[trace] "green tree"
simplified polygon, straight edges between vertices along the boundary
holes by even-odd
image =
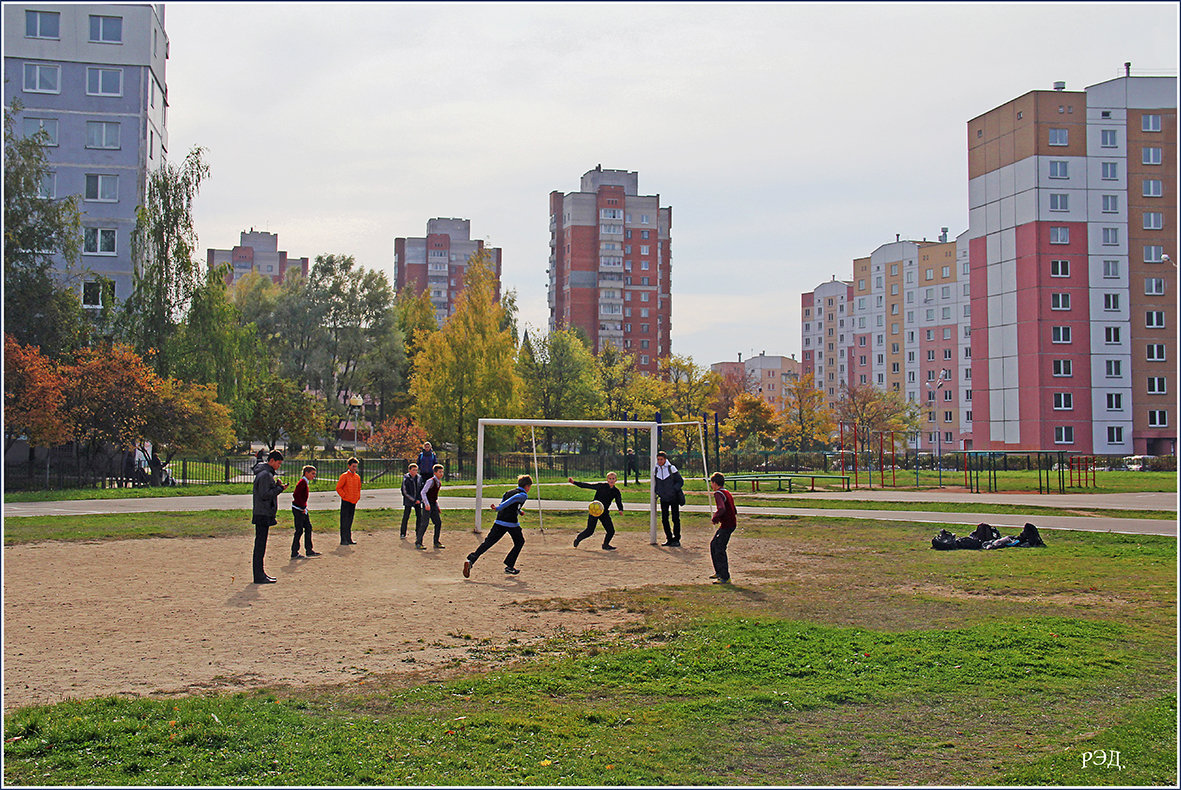
[[[729,447],[733,449],[756,450],[764,450],[773,445],[778,429],[774,408],[760,397],[749,393],[741,393],[734,399],[734,405],[723,424],[722,429]]]
[[[603,395],[598,379],[594,356],[575,334],[567,330],[555,330],[536,341],[530,339],[523,343],[518,356],[517,369],[522,381],[522,411],[536,419],[557,420],[590,419],[601,403]],[[555,431],[547,426],[544,432],[547,452],[553,452]]]
[[[407,356],[402,334],[397,325],[395,310],[387,310],[381,321],[372,329],[372,340],[360,362],[360,374],[363,388],[377,398],[379,408],[377,422],[385,422],[387,415],[405,415],[409,408],[409,396],[406,388],[409,375]]]
[[[670,355],[659,360],[659,369],[662,380],[661,407],[663,422],[686,421],[700,421],[702,415],[716,398],[720,387],[720,375],[695,364],[691,356]],[[680,448],[677,437],[683,438],[685,449],[692,447],[698,434],[696,429],[662,430],[662,441],[668,449]]]
[[[64,358],[86,343],[89,332],[88,321],[77,292],[78,266],[82,235],[77,194],[57,199],[44,197],[43,185],[53,172],[45,151],[49,136],[43,129],[31,137],[19,137],[14,133],[15,116],[22,109],[18,101],[4,111],[4,327],[22,344],[38,346],[42,353],[56,359]]]
[[[322,401],[311,393],[305,391],[291,381],[273,376],[267,376],[257,381],[236,406],[234,416],[238,438],[244,441],[260,441],[272,449],[285,438],[290,445],[308,446],[314,444],[325,429],[325,409]]]
[[[152,485],[160,485],[164,467],[179,453],[208,457],[222,453],[234,444],[234,435],[229,408],[218,401],[217,385],[185,382],[175,379],[163,379],[146,405],[146,418],[138,448],[148,457]]]
[[[809,373],[790,383],[784,393],[783,407],[779,417],[785,444],[788,448],[798,452],[807,452],[821,449],[830,445],[834,425],[832,412],[826,407],[824,393],[815,386],[813,374]]]
[[[403,337],[407,357],[408,369],[412,369],[415,358],[429,336],[439,330],[433,306],[425,289],[417,295],[404,288],[396,297],[394,306],[397,325]]]
[[[441,330],[428,336],[415,359],[411,384],[412,412],[416,420],[430,435],[434,444],[453,442],[460,453],[474,449],[477,421],[481,417],[511,416],[516,404],[520,385],[514,362],[516,351],[510,329],[504,327],[503,309],[494,299],[494,277],[488,254],[482,251],[472,256],[465,278],[465,285],[452,315]]]
[[[152,356],[157,375],[168,376],[178,354],[171,346],[194,293],[202,281],[202,265],[196,258],[198,240],[193,224],[193,204],[202,182],[209,174],[209,168],[203,158],[203,148],[193,147],[180,165],[165,163],[148,174],[146,201],[138,210],[136,224],[132,234],[132,253],[135,263],[132,292],[124,305],[121,318],[126,336],[141,354]]]

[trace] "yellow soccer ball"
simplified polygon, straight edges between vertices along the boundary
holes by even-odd
[[[605,511],[604,505],[599,500],[593,500],[589,503],[588,510],[591,516],[597,517],[602,516]]]

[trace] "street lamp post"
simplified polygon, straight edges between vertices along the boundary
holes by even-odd
[[[358,428],[359,418],[363,404],[363,398],[358,394],[353,394],[350,398],[349,403],[350,407],[356,409],[354,420],[354,446],[353,451],[356,452],[356,447],[358,443]]]

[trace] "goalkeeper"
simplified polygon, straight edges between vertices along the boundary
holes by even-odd
[[[598,483],[585,483],[576,481],[572,478],[568,478],[568,482],[578,487],[595,491],[590,507],[586,528],[575,537],[573,545],[577,547],[582,541],[590,537],[594,532],[598,522],[602,522],[605,532],[602,548],[608,552],[616,549],[609,544],[615,533],[614,525],[609,514],[609,508],[612,501],[616,502],[619,512],[623,511],[621,492],[616,486],[617,476],[613,471],[606,475],[606,482]]]

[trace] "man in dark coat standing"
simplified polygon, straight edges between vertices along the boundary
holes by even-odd
[[[276,579],[266,574],[263,568],[263,562],[270,525],[276,524],[277,502],[278,496],[287,486],[274,477],[281,465],[284,456],[279,450],[272,450],[266,461],[255,465],[255,477],[253,487],[253,521],[255,528],[255,538],[253,554],[253,583],[258,584],[276,583]]]
[[[433,450],[430,441],[423,443],[422,448],[416,459],[420,479],[419,486],[420,490],[425,486],[427,482],[434,474],[433,470],[438,461],[437,456]]]
[[[680,547],[681,529],[679,507],[685,503],[683,491],[684,480],[675,466],[669,462],[664,451],[659,451],[653,474],[655,492],[661,504],[662,522],[667,541],[662,545],[669,547]],[[671,528],[670,525],[670,510],[671,512]]]

